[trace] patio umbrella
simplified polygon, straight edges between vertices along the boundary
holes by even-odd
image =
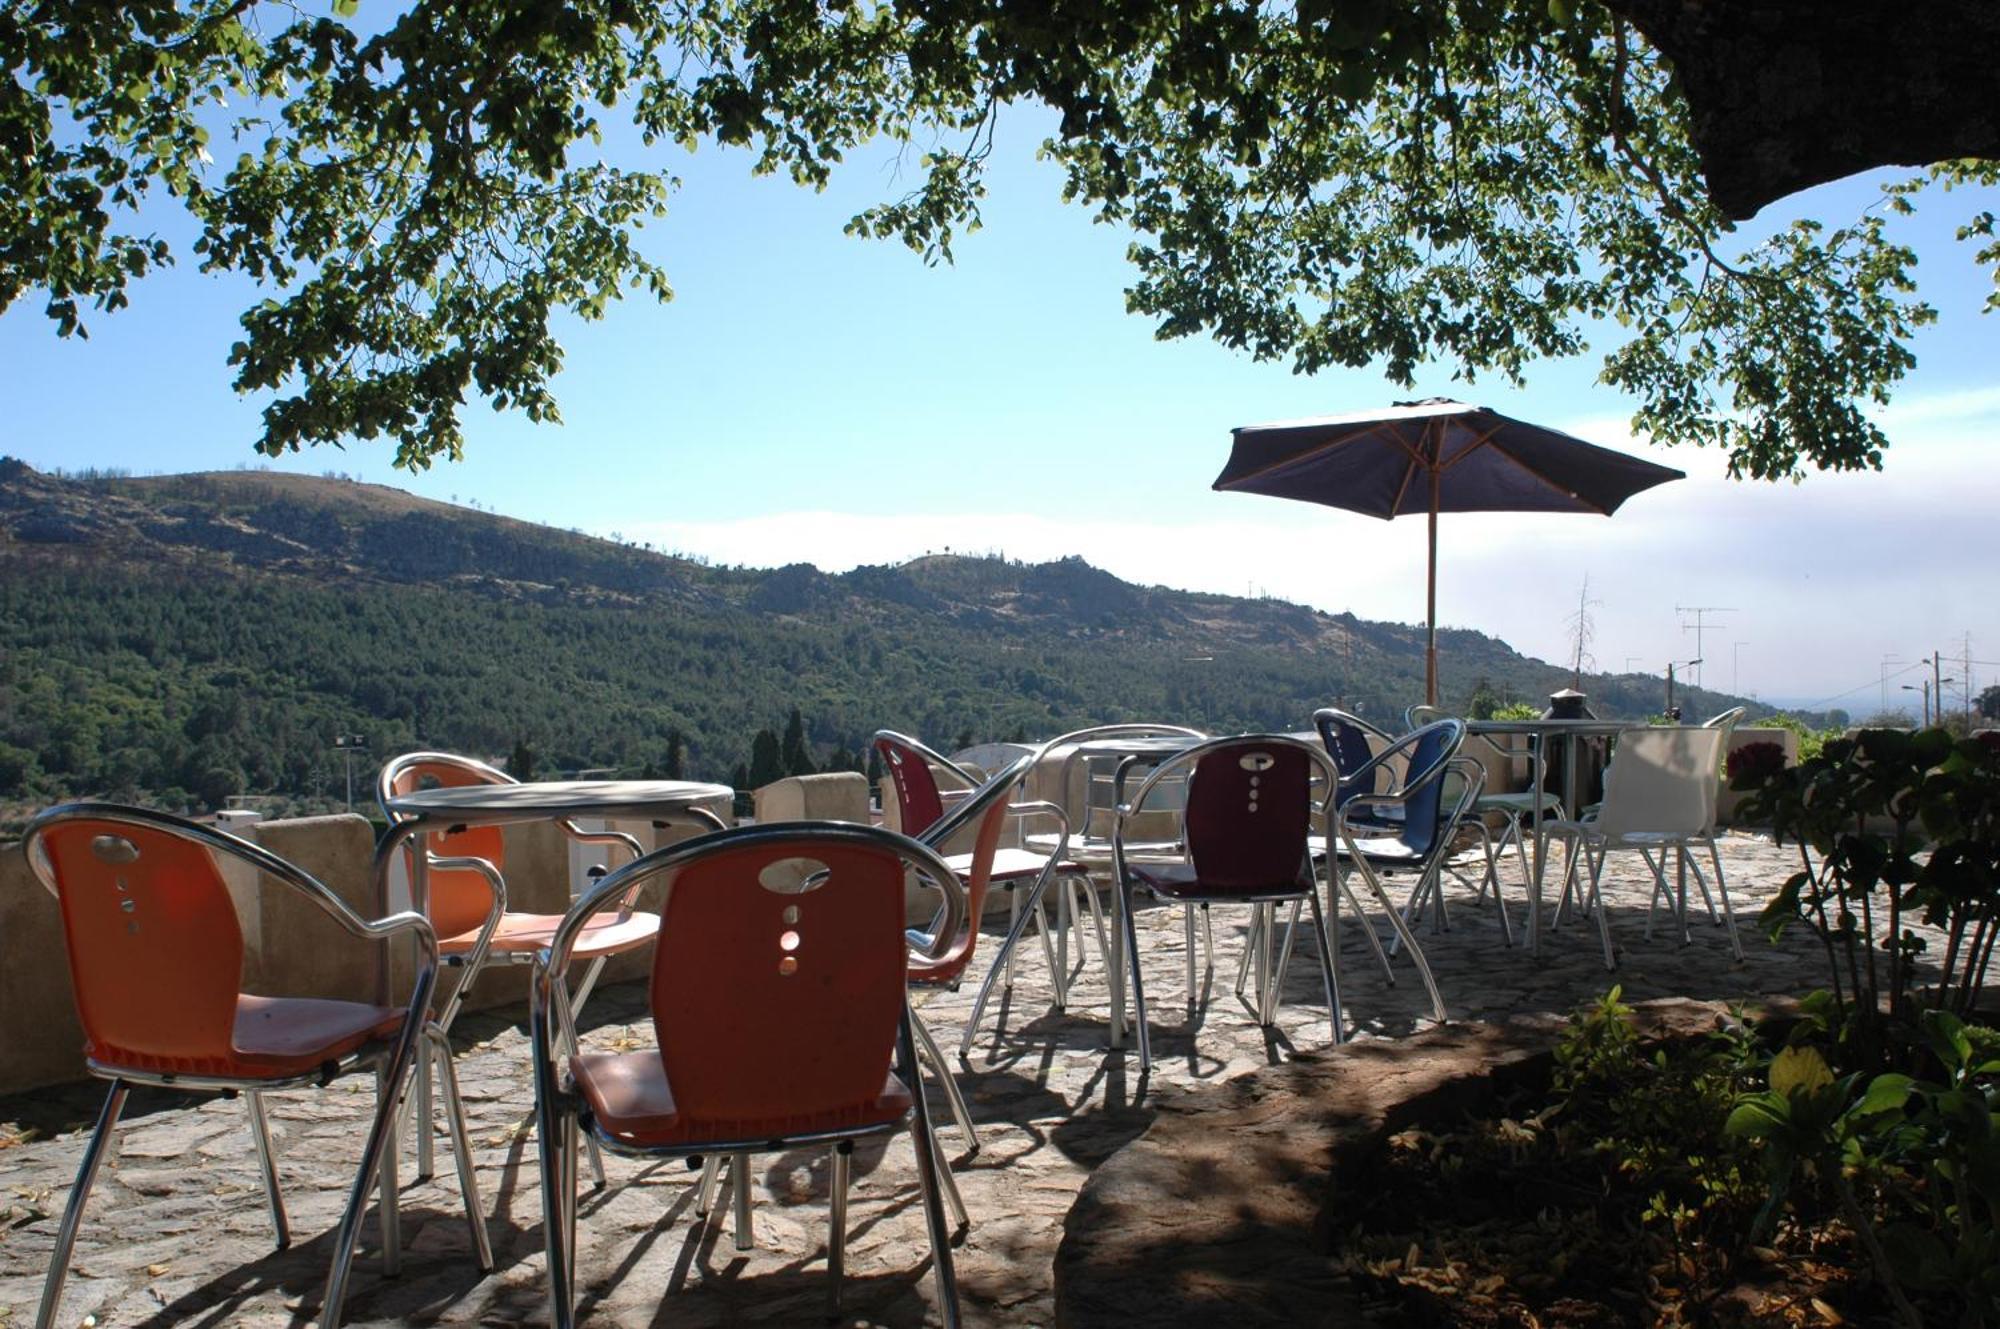
[[[1437,704],[1436,611],[1437,518],[1440,512],[1488,511],[1613,513],[1629,496],[1666,481],[1683,478],[1685,473],[1589,443],[1559,431],[1514,419],[1485,408],[1445,399],[1397,404],[1387,411],[1274,422],[1234,429],[1231,457],[1212,487],[1219,491],[1242,491],[1310,501],[1383,518],[1429,513],[1427,602],[1426,702]]]

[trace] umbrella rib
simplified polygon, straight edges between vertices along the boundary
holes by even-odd
[[[1411,461],[1388,509],[1388,517],[1392,519],[1400,512],[1403,500],[1414,478],[1423,467],[1422,454],[1404,443],[1405,450],[1410,453]],[[1398,442],[1403,442],[1399,437]]]
[[[1580,493],[1557,481],[1547,474],[1524,461],[1501,444],[1496,442],[1492,446],[1497,453],[1552,490],[1565,494],[1597,514],[1609,516],[1610,510],[1584,497]]]

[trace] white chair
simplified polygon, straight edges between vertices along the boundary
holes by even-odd
[[[1616,966],[1607,919],[1600,897],[1601,871],[1609,851],[1638,850],[1655,876],[1655,888],[1648,914],[1649,937],[1655,904],[1664,893],[1686,939],[1686,876],[1691,868],[1700,882],[1702,869],[1688,857],[1690,847],[1705,845],[1709,849],[1724,918],[1736,959],[1744,957],[1713,834],[1721,767],[1730,725],[1703,728],[1651,727],[1629,729],[1619,735],[1616,760],[1607,768],[1604,799],[1594,819],[1550,822],[1548,832],[1571,842],[1562,896],[1565,902],[1576,887],[1579,861],[1587,859],[1590,870],[1589,890],[1581,897],[1586,908],[1596,913],[1607,970]],[[1669,848],[1677,855],[1677,884],[1670,884],[1664,869]]]

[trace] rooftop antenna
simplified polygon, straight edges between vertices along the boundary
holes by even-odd
[[[1693,625],[1682,623],[1682,631],[1695,630],[1697,641],[1695,666],[1697,670],[1695,686],[1700,687],[1703,681],[1699,661],[1705,654],[1703,647],[1703,634],[1705,627],[1705,615],[1713,613],[1729,613],[1738,612],[1735,608],[1722,606],[1682,606],[1676,605],[1676,614],[1695,616]]]

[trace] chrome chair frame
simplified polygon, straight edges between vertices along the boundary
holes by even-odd
[[[448,1056],[450,1031],[465,998],[491,957],[490,946],[508,908],[505,877],[493,863],[477,857],[434,855],[423,845],[428,870],[472,871],[483,879],[493,898],[473,948],[466,952],[441,955],[440,965],[464,971],[435,1019]],[[377,774],[376,795],[388,825],[374,852],[379,894],[386,908],[387,871],[398,847],[418,852],[417,837],[426,829],[416,820],[399,816],[389,808],[396,781],[408,766],[445,765],[471,772],[483,783],[517,784],[513,776],[489,764],[453,753],[421,751],[402,754],[386,763]],[[420,1124],[415,1132],[418,1179],[428,1179],[434,1170],[431,1079],[434,1056],[418,1059],[409,1109]],[[567,837],[577,843],[623,847],[633,861],[644,852],[635,836],[616,831],[586,832],[568,817],[556,820]],[[593,990],[608,958],[601,955],[590,964],[569,1001],[572,1024]],[[723,829],[721,821],[699,808],[678,814],[705,831]],[[518,967],[534,963],[533,951],[503,951],[501,962]],[[589,1155],[596,1185],[605,1185],[601,1157],[592,1141]],[[634,913],[633,900],[620,900],[616,922],[627,922]],[[428,915],[428,900],[412,900],[413,907]]]
[[[154,1072],[86,1059],[89,1072],[111,1083],[66,1204],[35,1324],[37,1329],[52,1329],[87,1198],[112,1141],[131,1085],[140,1084],[193,1092],[236,1092],[245,1098],[278,1250],[290,1245],[290,1231],[261,1097],[267,1092],[321,1086],[355,1069],[375,1071],[378,1106],[339,1228],[321,1315],[321,1329],[339,1329],[346,1287],[371,1187],[379,1182],[384,1273],[393,1277],[400,1270],[401,1248],[395,1106],[409,1077],[420,1040],[430,1049],[446,1046],[437,1025],[425,1018],[439,965],[435,937],[426,918],[411,910],[374,920],[363,919],[318,879],[250,841],[164,813],[109,803],[81,802],[52,807],[32,820],[23,837],[23,850],[35,875],[52,894],[61,895],[40,839],[53,826],[76,820],[123,821],[163,831],[239,861],[306,898],[353,937],[387,942],[408,933],[419,947],[404,1024],[392,1042],[375,1041],[307,1074],[270,1079]],[[475,1255],[482,1273],[493,1270],[493,1257],[471,1157],[468,1131],[455,1075],[447,1057],[442,1086],[450,1112],[451,1137]]]
[[[997,981],[1012,991],[1017,950],[1030,920],[1034,921],[1050,974],[1058,1013],[1068,1006],[1068,934],[1075,915],[1073,893],[1081,886],[1097,919],[1102,952],[1103,920],[1085,868],[1071,860],[1068,853],[1072,829],[1068,814],[1055,802],[1036,800],[1009,803],[1009,816],[1019,822],[1048,817],[1058,828],[1053,842],[1027,851],[1043,858],[1041,870],[1023,888],[1021,879],[991,879],[989,887],[1007,890],[1010,907],[1009,928],[982,980],[960,1041],[959,1055],[967,1057]],[[1004,774],[1008,778],[1007,794],[1023,784],[1039,757],[1034,751],[1018,755],[983,778],[904,733],[885,729],[871,736],[871,748],[884,741],[909,750],[968,786],[964,791],[939,791],[945,800],[944,815],[934,827],[903,830],[943,854],[945,843],[978,820],[962,811],[969,802],[978,801],[980,816],[990,807],[990,799],[979,796]],[[1045,908],[1047,886],[1060,881],[1054,942]],[[929,1040],[920,1023],[919,1043]]]
[[[1323,816],[1331,807],[1338,771],[1322,749],[1286,735],[1249,734],[1207,739],[1157,763],[1127,801],[1121,794],[1113,817],[1112,853],[1116,886],[1121,893],[1119,912],[1130,978],[1142,1074],[1150,1071],[1152,1059],[1142,971],[1139,960],[1133,895],[1149,887],[1130,875],[1123,830],[1129,819],[1145,809],[1146,800],[1163,781],[1185,778],[1191,797],[1199,763],[1207,755],[1237,747],[1289,748],[1300,752],[1308,761],[1309,773],[1319,775],[1326,791],[1320,810]],[[1252,904],[1261,919],[1275,903],[1309,901],[1321,950],[1323,983],[1335,1045],[1344,1040],[1342,1008],[1339,993],[1338,961],[1311,861],[1311,816],[1309,811],[1300,866],[1300,880],[1294,889],[1244,894],[1184,904],[1201,903],[1205,918],[1209,903]],[[1190,1009],[1198,1004],[1191,913],[1186,961]],[[1274,983],[1260,981],[1260,1020],[1268,1024],[1272,1017]],[[1129,757],[1121,764],[1120,781],[1125,773],[1139,759]],[[1210,973],[1213,968],[1212,946],[1207,960]],[[1185,826],[1179,841],[1186,853]],[[1260,958],[1268,952],[1258,947]]]
[[[705,1163],[697,1214],[706,1220],[717,1159],[731,1159],[738,1250],[750,1247],[748,1165],[753,1152],[798,1145],[832,1144],[829,1314],[838,1314],[842,1279],[849,1158],[853,1140],[894,1131],[902,1122],[768,1139],[723,1140],[665,1146],[633,1146],[606,1131],[593,1119],[588,1103],[557,1071],[557,1042],[576,1047],[563,998],[572,949],[587,920],[609,900],[638,890],[702,858],[731,849],[800,840],[823,843],[832,840],[889,850],[943,894],[939,929],[922,953],[933,960],[945,955],[969,916],[963,884],[934,849],[884,828],[829,822],[788,822],[723,830],[650,853],[599,880],[574,904],[547,950],[536,957],[531,989],[530,1022],[551,1317],[553,1329],[573,1329],[576,1276],[577,1144],[579,1133],[622,1156],[699,1158]],[[959,1324],[957,1285],[941,1195],[950,1185],[922,1091],[914,1017],[906,1000],[898,1031],[895,1064],[912,1097],[908,1120],[912,1132],[944,1324],[951,1329]]]

